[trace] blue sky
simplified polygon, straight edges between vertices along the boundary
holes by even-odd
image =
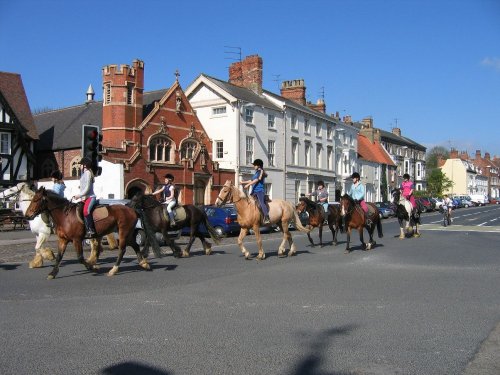
[[[232,49],[224,46],[241,47],[242,57],[257,53],[264,59],[264,88],[279,93],[277,79],[286,80],[304,78],[307,89],[307,99],[314,102],[324,93],[328,113],[350,114],[355,121],[372,115],[376,127],[388,130],[397,125],[404,135],[430,148],[437,145],[468,151],[472,156],[477,149],[500,157],[500,0],[354,0],[253,1],[224,0],[158,1],[0,0],[0,71],[21,73],[31,109],[66,107],[83,103],[88,85],[92,83],[98,100],[102,99],[101,68],[109,64],[131,64],[135,57],[145,61],[145,91],[167,88],[175,81],[174,71],[179,68],[181,85],[185,88],[202,72],[227,81]]]

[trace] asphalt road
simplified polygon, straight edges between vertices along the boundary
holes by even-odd
[[[398,240],[399,229],[394,219],[384,220],[384,236],[373,251],[365,252],[357,249],[345,256],[345,235],[341,234],[339,246],[310,247],[304,234],[293,232],[299,251],[296,257],[281,259],[276,256],[280,234],[267,234],[264,244],[268,258],[264,261],[245,261],[235,245],[235,238],[226,239],[211,256],[203,255],[197,241],[191,259],[175,259],[170,256],[151,260],[153,272],[141,271],[130,252],[115,278],[104,275],[115,260],[116,252],[104,252],[99,274],[90,273],[74,260],[74,250],[69,248],[57,279],[49,281],[45,279],[51,267],[29,270],[24,260],[4,262],[12,252],[24,252],[26,259],[32,252],[32,243],[12,244],[2,233],[0,243],[0,317],[0,366],[2,374],[337,374],[462,374],[499,374],[500,271],[499,228],[494,225],[499,216],[500,207],[487,207],[456,211],[454,225],[445,229],[439,228],[439,214],[426,214],[422,237]],[[257,250],[251,235],[246,242],[254,255]],[[358,245],[357,235],[353,235],[352,245]],[[330,241],[331,235],[324,232],[324,240]]]

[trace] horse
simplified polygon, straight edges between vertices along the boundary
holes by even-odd
[[[405,233],[409,235],[413,231],[413,237],[420,237],[420,233],[418,229],[418,224],[420,224],[420,216],[421,212],[420,208],[418,204],[415,210],[413,208],[411,202],[404,197],[401,193],[401,191],[399,188],[395,188],[391,194],[392,198],[392,202],[397,205],[396,214],[400,227],[400,233],[399,238],[402,239],[406,238]]]
[[[321,204],[314,202],[308,198],[304,197],[300,197],[299,202],[296,206],[297,213],[301,213],[305,210],[309,216],[309,225],[313,228],[318,227],[320,243],[320,247],[323,247],[322,236],[323,227],[325,219],[328,221],[328,226],[333,234],[333,244],[337,246],[337,234],[339,230],[342,230],[342,222],[340,212],[340,206],[337,204],[329,204],[327,213]],[[314,248],[315,245],[309,233],[307,233],[310,243]]]
[[[250,254],[243,244],[243,240],[251,228],[255,233],[259,251],[256,260],[265,260],[265,254],[262,245],[262,240],[260,232],[260,227],[263,221],[263,216],[257,202],[246,194],[235,187],[231,180],[227,180],[223,186],[216,200],[215,205],[220,206],[226,203],[234,202],[238,217],[238,222],[241,228],[238,240],[238,244],[246,260],[251,258]],[[291,246],[287,256],[292,256],[296,254],[296,247],[288,228],[289,222],[294,222],[296,228],[303,232],[309,233],[310,230],[302,226],[297,212],[292,203],[279,199],[273,199],[269,204],[269,216],[271,224],[277,224],[283,233],[283,239],[279,247],[278,256],[281,257],[285,255],[285,244],[287,240]]]
[[[376,225],[379,239],[383,237],[381,221],[377,207],[372,203],[367,203],[368,206],[372,208],[372,212],[376,214],[372,214],[370,218],[372,222],[371,225],[366,225],[364,212],[360,205],[356,204],[352,198],[348,194],[344,194],[341,198],[340,202],[341,208],[341,214],[345,219],[345,225],[347,229],[347,243],[345,251],[346,254],[351,252],[350,245],[350,238],[351,230],[354,229],[358,230],[359,236],[364,250],[371,250],[376,243],[373,239],[373,233]],[[364,243],[363,230],[366,227],[370,238],[368,243]]]
[[[193,205],[189,204],[180,206],[175,209],[176,217],[176,228],[190,227],[190,239],[185,249],[180,253],[179,248],[175,245],[174,240],[170,239],[167,232],[172,229],[168,215],[165,211],[165,207],[151,195],[146,195],[139,191],[131,200],[130,206],[142,210],[144,214],[144,219],[143,221],[146,231],[150,230],[152,233],[157,232],[162,232],[165,242],[170,246],[175,257],[189,257],[192,244],[197,236],[201,241],[206,255],[210,255],[212,251],[212,245],[206,240],[204,236],[199,230],[199,223],[205,225],[210,236],[215,243],[219,245],[221,238],[210,223],[204,210]],[[143,251],[143,255],[148,253],[149,243],[147,242]],[[153,249],[155,244],[153,241]]]
[[[30,221],[42,212],[46,212],[51,217],[55,227],[55,231],[58,236],[58,253],[52,271],[48,274],[48,279],[54,279],[59,271],[60,265],[68,243],[73,242],[77,255],[78,260],[89,270],[98,270],[94,262],[84,260],[82,245],[86,232],[80,211],[81,204],[73,203],[51,191],[41,186],[35,193],[25,214]],[[121,205],[97,206],[93,211],[93,215],[97,232],[97,239],[99,243],[102,237],[118,229],[119,245],[119,254],[115,264],[108,273],[110,277],[117,273],[125,252],[127,245],[132,247],[136,253],[139,264],[143,269],[150,270],[148,262],[142,255],[134,237],[134,230],[139,216],[134,209]],[[97,255],[93,254],[91,259],[97,259]]]

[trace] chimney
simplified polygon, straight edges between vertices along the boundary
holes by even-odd
[[[459,155],[458,150],[457,150],[453,148],[450,151],[449,158],[452,159],[458,159],[459,157]]]
[[[476,150],[475,157],[476,161],[478,159],[481,159],[481,152],[480,150]]]
[[[229,68],[229,83],[249,89],[260,95],[262,92],[263,70],[263,59],[257,55],[252,55],[247,57],[241,62],[234,62]]]
[[[395,128],[392,128],[392,133],[400,137],[401,137],[401,129],[397,127],[393,127]]]
[[[306,88],[304,84],[304,79],[298,79],[296,80],[282,81],[281,92],[281,96],[288,99],[292,100],[301,105],[306,105],[306,100],[305,96]]]
[[[307,104],[308,107],[312,109],[322,113],[326,113],[326,105],[323,99],[319,98],[321,99],[318,99],[316,104],[308,103]]]
[[[373,118],[371,117],[366,117],[362,119],[361,122],[362,123],[364,128],[373,128]]]
[[[347,116],[343,116],[342,120],[343,122],[348,124],[352,124],[352,119],[351,115],[345,115]]]
[[[485,152],[485,154],[484,158],[488,160],[490,160],[490,153],[489,152]]]
[[[94,97],[95,93],[91,84],[90,84],[86,93],[87,98],[86,102],[92,102],[94,101]]]
[[[465,161],[469,160],[469,157],[467,151],[461,151],[460,155],[460,159]]]

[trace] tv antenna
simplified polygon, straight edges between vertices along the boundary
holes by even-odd
[[[241,47],[231,46],[224,46],[225,49],[224,54],[226,55],[225,59],[234,61],[238,61],[241,62],[242,55],[242,51]]]
[[[272,80],[277,83],[278,89],[278,93],[280,90],[280,86],[281,82],[280,78],[280,74],[273,74],[274,79]]]
[[[320,86],[319,96],[323,101],[324,103],[325,93],[325,89],[323,85],[321,88]]]

